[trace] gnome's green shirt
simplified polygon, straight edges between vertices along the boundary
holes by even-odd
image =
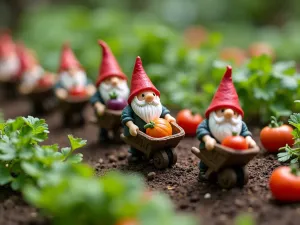
[[[209,127],[208,120],[209,119],[204,119],[199,125],[196,132],[197,136],[197,137],[200,141],[200,150],[203,149],[205,149],[205,144],[203,140],[202,140],[204,136],[209,135],[213,138],[215,137],[211,134]],[[241,133],[239,135],[244,137],[251,136],[252,136],[251,132],[248,129],[246,124],[242,120],[242,126]],[[217,139],[216,141],[218,142]]]
[[[146,124],[146,122],[140,118],[137,114],[135,114],[131,106],[129,104],[128,106],[124,108],[121,117],[121,121],[124,127],[124,135],[126,136],[130,136],[129,128],[125,125],[128,121],[132,121],[136,126],[138,126],[140,131],[145,132],[145,128],[144,127]],[[166,116],[164,115],[170,114],[170,112],[166,107],[162,106],[162,112],[160,116],[160,118],[164,118]]]

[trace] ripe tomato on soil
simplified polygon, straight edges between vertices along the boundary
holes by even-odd
[[[248,149],[248,145],[245,138],[241,136],[234,135],[232,136],[227,137],[222,141],[222,145],[236,150],[243,150]]]
[[[277,118],[272,118],[271,124],[262,129],[261,133],[260,134],[260,139],[263,146],[268,152],[278,152],[278,149],[285,146],[286,146],[287,143],[291,148],[293,146],[294,142],[293,136],[292,134],[293,128],[287,125],[283,125],[278,123],[276,119]]]
[[[186,136],[195,136],[198,125],[202,122],[203,119],[200,114],[193,114],[191,110],[187,109],[182,109],[177,115],[177,116],[176,120],[178,125],[184,129]]]
[[[273,172],[269,180],[269,183],[270,189],[274,198],[281,201],[289,202],[293,202],[300,201],[300,176],[292,173],[292,169],[290,167],[286,166],[283,166],[276,168]]]

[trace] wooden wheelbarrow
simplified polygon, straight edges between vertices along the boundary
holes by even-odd
[[[205,178],[209,180],[216,181],[223,188],[231,188],[235,186],[242,186],[248,183],[248,171],[246,166],[250,160],[251,160],[257,155],[259,151],[259,147],[252,148],[245,150],[240,151],[236,150],[223,146],[219,144],[216,144],[214,149],[210,151],[206,150],[207,149],[200,150],[196,147],[192,147],[191,152],[195,155],[209,167],[205,174]]]
[[[155,138],[151,137],[143,132],[139,131],[136,137],[131,136],[125,137],[124,134],[121,134],[121,138],[123,139],[125,143],[142,152],[145,156],[147,160],[154,159],[154,166],[159,169],[163,169],[169,167],[171,167],[176,164],[177,160],[177,155],[174,149],[183,138],[184,138],[185,134],[184,130],[177,124],[172,122],[171,123],[173,135],[161,138]]]

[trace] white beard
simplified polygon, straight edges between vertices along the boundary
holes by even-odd
[[[114,92],[117,94],[119,100],[121,98],[127,100],[129,95],[129,89],[126,81],[120,83],[119,84],[117,87],[112,86],[111,84],[107,84],[104,82],[102,82],[99,86],[98,90],[105,103],[109,100],[110,100],[110,94]]]
[[[1,60],[0,61],[0,76],[3,78],[7,78],[5,79],[11,78],[16,75],[19,71],[20,67],[20,63],[17,55],[12,55],[9,59]]]
[[[231,118],[231,120],[227,120],[224,116],[221,118],[217,117],[216,113],[215,112],[211,112],[209,116],[209,127],[212,134],[216,139],[218,141],[221,143],[226,137],[231,136],[233,132],[237,133],[238,136],[241,132],[242,128],[242,120],[241,115],[238,115],[238,118]]]
[[[133,108],[134,113],[147,123],[148,123],[151,121],[160,117],[162,113],[162,106],[160,100],[160,99],[157,95],[155,98],[151,103],[147,103],[145,100],[141,101],[138,100],[137,96],[135,96],[131,104],[132,110]]]
[[[29,71],[26,71],[23,75],[22,79],[22,83],[32,86],[36,85],[39,80],[43,75],[44,74],[44,70],[40,65],[36,65],[33,70]]]
[[[65,71],[60,73],[60,80],[61,84],[65,89],[70,90],[72,87],[77,86],[83,87],[86,86],[87,82],[87,80],[86,73],[83,71],[77,71],[73,76],[69,74],[69,73]]]

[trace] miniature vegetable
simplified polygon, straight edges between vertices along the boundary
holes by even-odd
[[[182,109],[177,115],[176,122],[177,120],[178,125],[182,127],[184,130],[186,135],[189,136],[195,136],[198,125],[202,122],[203,119],[200,114],[194,114],[191,110],[187,109]]]
[[[282,201],[291,202],[300,201],[300,175],[299,171],[295,168],[291,168],[287,166],[282,166],[275,169],[272,174],[269,181],[270,189],[275,199]]]
[[[40,87],[47,87],[52,86],[53,82],[53,81],[52,77],[48,75],[45,75],[39,79],[38,84]]]
[[[79,86],[74,86],[74,87],[70,89],[69,94],[70,96],[77,97],[85,97],[87,93],[86,94],[86,90],[85,87]]]
[[[146,134],[152,137],[159,138],[160,138],[172,135],[172,127],[170,123],[166,120],[162,118],[157,118],[144,126],[144,127],[146,130]]]
[[[112,92],[111,94],[110,92],[110,99],[107,103],[107,108],[113,110],[123,110],[127,105],[127,101],[124,99],[120,98],[119,99],[117,94],[116,92]]]
[[[141,223],[137,223],[139,222],[135,219],[123,219],[119,221],[114,225],[138,225]]]
[[[248,149],[248,145],[245,138],[241,136],[238,136],[237,133],[233,133],[233,136],[226,137],[222,142],[222,145],[236,150],[243,150]]]
[[[275,117],[271,116],[271,123],[261,131],[260,135],[260,139],[263,146],[268,152],[276,152],[280,149],[279,148],[283,147],[287,145],[291,147],[293,146],[294,142],[292,133],[293,129],[293,128],[287,125],[283,125],[282,122],[278,122]]]

